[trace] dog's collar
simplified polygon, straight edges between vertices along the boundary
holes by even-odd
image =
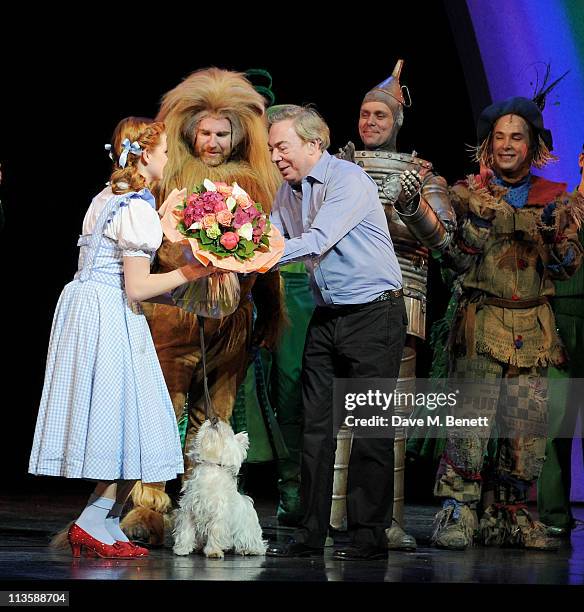
[[[226,465],[219,463],[207,460],[199,460],[195,462],[197,463],[195,464],[206,464],[216,466],[223,469],[227,471],[235,477],[237,477],[237,471],[235,471],[234,466]]]

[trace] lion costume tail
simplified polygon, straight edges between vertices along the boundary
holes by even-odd
[[[164,535],[171,532],[169,525],[170,519],[168,512],[171,507],[171,501],[165,490],[165,483],[154,483],[144,484],[138,481],[134,487],[131,496],[134,507],[124,518],[121,523],[121,527],[130,540],[142,542],[151,546],[164,546]]]

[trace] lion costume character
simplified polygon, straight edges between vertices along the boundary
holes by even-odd
[[[174,187],[192,189],[206,178],[230,184],[236,181],[268,214],[280,180],[269,156],[263,98],[241,74],[214,68],[196,71],[164,96],[157,120],[165,122],[168,141],[168,161],[158,195],[158,201],[162,202]],[[240,275],[241,295],[239,304],[234,313],[221,319],[205,319],[205,336],[209,390],[215,413],[222,420],[229,421],[234,405],[238,386],[244,376],[250,361],[248,350],[252,344],[262,344],[269,348],[274,346],[281,321],[279,272],[270,272],[262,275]],[[185,447],[195,435],[204,419],[203,378],[198,324],[196,316],[176,307],[160,304],[146,304],[144,308],[177,419],[181,420],[188,400],[188,418]],[[156,545],[163,544],[165,512],[171,507],[170,499],[165,492],[165,483],[143,485],[139,482],[132,495],[134,506],[121,524],[130,537]],[[225,132],[230,139],[224,149],[209,159],[202,155],[197,145],[200,124],[207,119],[217,120],[229,126]],[[158,253],[158,268],[161,273],[173,269],[183,257],[182,247],[165,239]],[[186,462],[185,478],[189,477],[191,466]],[[253,322],[254,303],[257,311],[257,321]]]

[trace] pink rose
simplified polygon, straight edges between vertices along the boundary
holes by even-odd
[[[254,203],[252,199],[246,194],[240,194],[235,198],[238,205],[240,207],[244,210],[246,210],[251,207]]]
[[[221,210],[217,212],[216,217],[217,221],[219,224],[227,227],[230,226],[233,216],[231,212],[226,209],[225,210]]]
[[[233,189],[233,187],[223,182],[216,182],[215,185],[217,189],[217,192],[221,194],[222,196],[227,197],[231,196]]]
[[[220,241],[221,245],[228,250],[233,250],[237,245],[239,241],[239,237],[236,233],[232,232],[227,232],[221,236]]]
[[[216,202],[214,205],[214,212],[217,213],[224,210],[227,210],[227,206],[225,202],[223,201],[219,202]]]
[[[215,214],[205,214],[202,219],[202,225],[205,230],[209,229],[218,222],[217,221]]]

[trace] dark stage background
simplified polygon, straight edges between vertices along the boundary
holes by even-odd
[[[272,73],[276,103],[314,103],[332,128],[332,153],[351,139],[358,145],[357,120],[360,103],[367,90],[389,76],[398,57],[406,59],[401,81],[409,87],[414,106],[407,110],[397,147],[406,153],[414,149],[451,183],[472,170],[465,144],[475,143],[473,113],[463,69],[451,25],[463,35],[463,62],[472,69],[474,49],[473,35],[462,2],[402,3],[399,8],[380,8],[374,4],[349,10],[336,7],[334,26],[331,13],[320,15],[299,5],[282,7],[273,16],[239,15],[219,4],[215,15],[182,8],[179,14],[162,5],[160,14],[141,14],[142,6],[113,13],[36,13],[34,22],[16,18],[2,20],[2,132],[0,154],[4,178],[0,191],[6,218],[0,237],[0,260],[2,268],[2,373],[0,386],[2,469],[5,491],[73,490],[88,484],[27,475],[27,465],[42,386],[47,345],[54,308],[61,290],[76,271],[76,241],[87,205],[108,179],[109,161],[103,148],[119,118],[129,115],[155,116],[161,96],[192,71],[212,65],[229,69],[265,68]],[[440,316],[447,297],[434,268],[430,293],[430,320]],[[422,351],[419,366],[420,374],[428,373],[428,350]],[[477,84],[474,97],[482,95],[480,71],[470,73]]]

